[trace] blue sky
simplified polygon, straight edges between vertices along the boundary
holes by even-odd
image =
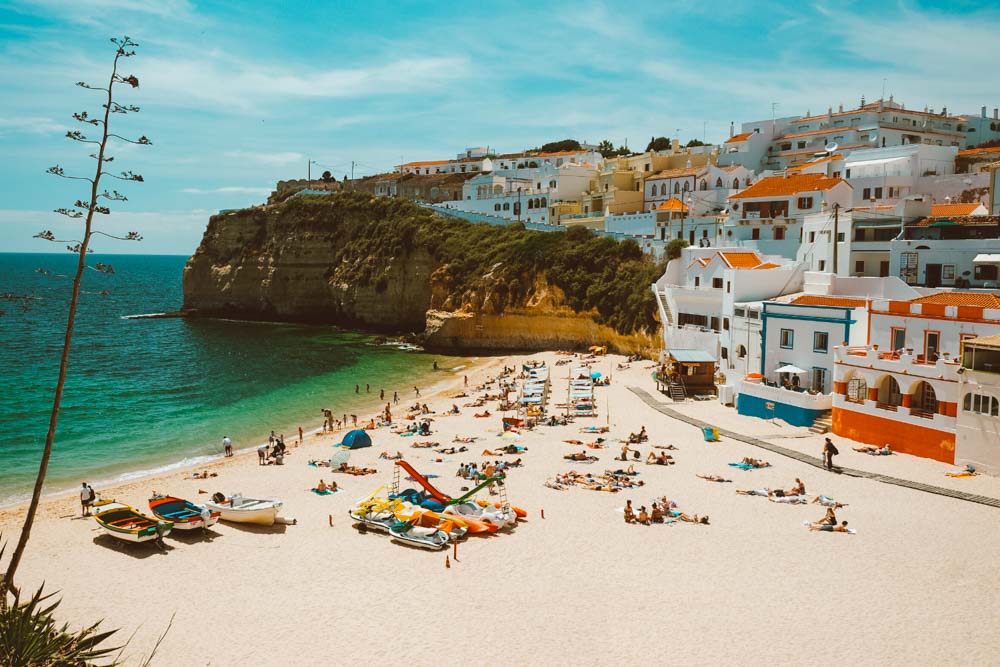
[[[47,211],[85,196],[78,186],[43,174],[50,164],[89,169],[83,148],[62,138],[75,110],[97,109],[95,94],[72,86],[77,80],[99,82],[107,75],[110,36],[128,34],[143,45],[127,65],[143,83],[121,100],[143,106],[143,113],[119,122],[118,130],[150,136],[155,146],[118,148],[116,166],[142,172],[147,183],[125,185],[130,200],[105,222],[109,230],[138,229],[146,239],[142,244],[99,243],[98,251],[190,254],[196,247],[210,212],[262,201],[277,179],[304,177],[309,158],[342,177],[356,161],[356,175],[388,170],[401,160],[448,158],[470,145],[512,151],[567,137],[596,142],[604,138],[642,150],[651,134],[723,140],[731,123],[770,117],[773,101],[781,117],[879,97],[883,86],[911,108],[927,106],[963,113],[1000,105],[1000,10],[981,2],[914,3],[840,2],[799,3],[676,1],[621,3],[581,2],[489,3],[345,2],[218,3],[193,0],[0,0],[0,194],[1,251],[51,251],[52,247],[30,237],[40,229],[68,230],[67,223]]]

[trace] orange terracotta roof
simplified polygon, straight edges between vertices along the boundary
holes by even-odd
[[[786,176],[775,176],[764,178],[731,197],[733,199],[789,196],[805,192],[826,191],[841,184],[847,182],[840,178],[829,178],[825,174],[809,173],[793,173]]]
[[[734,143],[746,140],[754,133],[752,132],[748,132],[746,133],[737,134],[730,138],[724,143]]]
[[[681,202],[678,198],[673,197],[659,205],[656,210],[661,211],[677,211],[686,212],[689,208]]]
[[[704,167],[687,167],[683,168],[678,168],[662,170],[651,176],[647,177],[646,181],[670,178],[674,178],[690,176],[695,176],[705,169]]]
[[[932,217],[924,218],[907,226],[920,227],[927,227],[936,225],[940,226],[942,222],[958,225],[984,226],[987,225],[993,226],[1000,225],[1000,216],[982,215],[971,215],[969,216],[952,216],[945,218],[936,218]]]
[[[982,206],[979,202],[973,203],[964,203],[936,204],[931,206],[931,217],[964,216],[974,215],[974,211]],[[981,214],[986,216],[986,213]]]
[[[962,156],[968,156],[980,154],[1000,153],[1000,146],[994,147],[974,148],[958,151],[957,155]]]
[[[688,267],[689,268],[693,267],[696,264],[703,268],[709,264],[710,258],[703,257],[699,257],[690,263]]]
[[[803,164],[789,169],[788,171],[793,172],[800,171],[808,167],[815,166],[829,161],[845,159],[839,154],[835,154],[807,162]]]
[[[431,166],[437,165],[448,164],[452,160],[439,160],[437,161],[421,161],[411,162],[399,165],[399,167]]]
[[[764,270],[778,268],[781,266],[778,263],[768,262],[767,263],[761,264],[752,268],[755,270]]]
[[[716,253],[730,268],[747,269],[752,269],[762,264],[761,258],[753,251],[740,252],[734,251]]]
[[[855,308],[858,307],[863,307],[867,304],[865,299],[839,296],[817,295],[803,295],[793,300],[792,304],[803,305],[834,306]]]
[[[934,294],[911,300],[910,303],[931,304],[950,306],[970,306],[995,309],[1000,308],[1000,296],[996,293],[982,292],[948,291]]]

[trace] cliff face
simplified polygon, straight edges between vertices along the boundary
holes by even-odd
[[[281,205],[212,216],[197,252],[189,259],[184,272],[184,309],[189,315],[325,323],[389,333],[414,333],[429,347],[465,350],[571,348],[600,344],[631,353],[657,350],[656,330],[619,332],[604,322],[595,308],[572,308],[563,290],[549,281],[543,266],[510,268],[512,261],[481,262],[470,254],[493,251],[487,242],[510,243],[512,234],[537,235],[541,232],[474,230],[476,246],[470,252],[448,248],[453,236],[470,232],[467,223],[444,222],[410,203],[346,193],[331,196],[296,200]],[[649,293],[649,284],[637,286]],[[544,256],[531,261],[544,264]]]

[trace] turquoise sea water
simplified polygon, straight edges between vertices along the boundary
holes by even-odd
[[[463,360],[373,345],[371,335],[325,327],[210,320],[128,319],[124,316],[174,311],[182,305],[181,276],[186,258],[174,256],[90,256],[90,263],[111,262],[117,273],[107,276],[89,270],[84,281],[68,377],[46,490],[53,491],[198,461],[221,453],[221,438],[228,434],[237,448],[253,447],[272,428],[290,439],[298,424],[309,430],[322,424],[321,408],[331,408],[336,415],[376,411],[379,388],[412,400],[414,383],[444,380],[430,372],[435,359],[443,369],[461,366]],[[75,267],[74,255],[0,254],[0,293],[28,293],[38,297],[25,312],[9,301],[0,302],[0,388],[0,504],[24,498],[33,483],[48,423],[71,285],[69,276]],[[35,272],[44,267],[50,275]]]

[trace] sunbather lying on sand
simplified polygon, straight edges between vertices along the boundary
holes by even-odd
[[[848,521],[844,521],[838,525],[823,523],[809,523],[808,526],[811,531],[838,532],[848,533],[852,531],[848,527]]]
[[[379,459],[392,460],[399,460],[403,458],[403,455],[398,451],[393,455],[389,455],[388,451],[384,451],[379,454]]]
[[[578,429],[583,433],[606,433],[610,431],[610,427],[600,427],[590,426]]]
[[[432,448],[437,447],[441,444],[438,442],[423,441],[421,442],[416,442],[411,445],[412,448]]]
[[[684,513],[672,513],[672,516],[678,520],[688,522],[705,525],[709,525],[709,515],[701,516],[700,518],[698,514],[691,516]]]
[[[653,452],[650,452],[646,460],[646,464],[664,465],[662,466],[671,465],[675,463],[672,456],[662,453],[658,455]]]
[[[585,452],[580,452],[578,453],[564,455],[563,459],[578,461],[594,461],[598,460],[598,457],[589,455]]]
[[[207,479],[210,477],[218,477],[217,473],[210,473],[207,471],[200,472],[202,473],[194,472],[192,474],[192,478],[197,479]]]
[[[824,495],[820,495],[815,498],[811,501],[814,505],[817,503],[827,507],[838,508],[846,507],[848,504],[838,502],[833,499],[828,497]]]
[[[866,446],[852,448],[854,451],[875,456],[885,456],[893,454],[892,453],[889,443],[882,447]]]
[[[307,465],[318,466],[322,466],[329,467],[331,463],[327,460],[310,460]]]
[[[671,444],[672,445],[655,445],[652,447],[656,449],[671,450],[678,450],[679,448]]]
[[[770,463],[765,461],[749,457],[744,457],[741,462],[754,468],[760,468],[771,467]]]
[[[492,415],[488,410],[482,413],[476,413],[475,412],[474,417],[479,418],[487,418],[492,416]]]
[[[353,466],[349,466],[346,462],[340,464],[336,471],[358,476],[373,474],[377,474],[377,470],[373,468],[358,468]]]
[[[705,475],[698,474],[695,476],[708,481],[729,483],[733,481],[718,475]]]
[[[587,443],[585,446],[588,448],[595,449],[605,449],[606,445],[598,441],[598,442]]]
[[[736,494],[742,495],[757,496],[768,497],[772,495],[772,490],[764,488],[766,489],[736,490]]]
[[[634,464],[629,466],[627,470],[620,469],[620,468],[612,472],[606,471],[606,474],[621,475],[634,476],[640,474],[634,470]]]
[[[460,437],[456,435],[453,439],[453,442],[462,443],[471,443],[478,439],[475,437]]]
[[[788,504],[805,504],[809,503],[808,499],[804,496],[798,495],[787,495],[780,497],[769,497],[768,500],[772,502]]]
[[[463,452],[467,451],[468,447],[463,446],[459,448],[451,447],[435,449],[436,452],[449,455]]]
[[[568,444],[575,445],[580,445],[585,444],[581,441],[576,439],[570,439],[568,440],[563,440],[563,442]]]

